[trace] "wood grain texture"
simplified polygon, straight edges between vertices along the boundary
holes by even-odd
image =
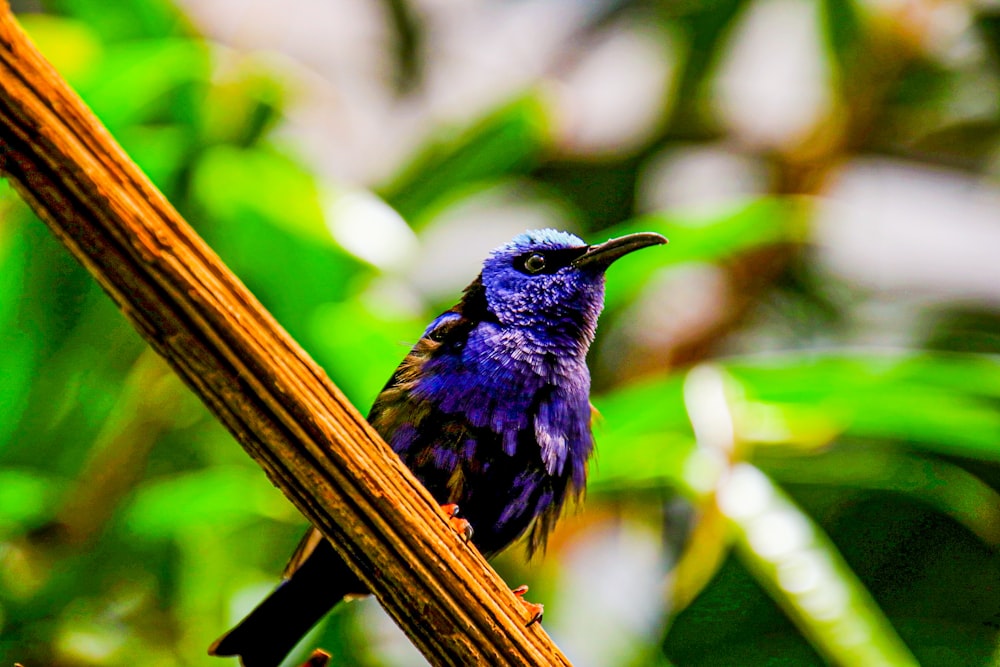
[[[339,391],[159,193],[21,31],[5,2],[0,5],[0,169],[51,230],[104,288],[124,314],[227,427],[272,480],[333,543],[430,662],[437,665],[569,665],[538,625],[526,628],[527,614],[480,554],[462,544],[439,513],[432,498]]]

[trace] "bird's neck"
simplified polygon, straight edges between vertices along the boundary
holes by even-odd
[[[452,310],[475,322],[483,322],[499,325],[504,332],[503,340],[509,347],[508,352],[515,358],[523,356],[551,356],[583,362],[594,338],[598,317],[603,305],[603,283],[594,284],[574,295],[554,295],[543,291],[532,294],[526,293],[499,308],[489,305],[481,275],[466,288],[460,303]]]
[[[524,352],[547,355],[553,355],[568,360],[583,361],[594,339],[597,317],[581,317],[579,313],[570,312],[542,318],[526,317],[517,319],[504,328],[511,332],[510,339]]]

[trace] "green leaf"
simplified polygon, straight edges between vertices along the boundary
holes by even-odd
[[[277,74],[272,74],[260,60],[250,55],[241,58],[230,53],[226,68],[213,76],[212,85],[207,88],[204,98],[198,109],[199,134],[207,144],[225,144],[237,146],[250,146],[260,143],[274,123],[281,119],[286,95],[284,87]]]
[[[115,135],[128,154],[161,191],[168,192],[176,190],[178,177],[190,155],[195,138],[188,128],[176,125],[148,126],[136,125],[122,128]]]
[[[1000,412],[996,408],[996,401],[1000,396],[1000,360],[982,355],[921,355],[899,354],[847,355],[843,354],[811,355],[794,354],[758,359],[735,360],[725,365],[730,373],[744,385],[753,399],[776,403],[809,404],[817,406],[846,422],[846,435],[900,441],[921,449],[985,460],[1000,461]]]
[[[426,325],[424,318],[398,314],[382,309],[377,309],[357,300],[325,305],[316,310],[310,325],[311,338],[315,341],[316,352],[328,373],[351,400],[363,412],[370,406],[411,346],[419,337]]]
[[[796,486],[827,486],[902,494],[928,505],[962,524],[987,544],[993,546],[1000,545],[1000,494],[973,474],[957,466],[942,460],[911,454],[897,447],[875,446],[844,446],[806,456],[769,456],[766,450],[757,454],[756,463],[777,481]]]
[[[104,40],[111,41],[145,38],[161,38],[185,33],[188,29],[188,24],[180,14],[176,5],[169,0],[116,0],[113,5],[92,0],[53,0],[52,5],[94,27]]]
[[[37,362],[35,345],[29,336],[10,335],[8,331],[0,330],[0,342],[4,350],[3,360],[0,364],[0,373],[4,379],[0,383],[0,405],[4,406],[0,413],[0,454],[6,449],[28,405]]]
[[[918,665],[868,592],[821,529],[757,468],[744,463],[735,466],[723,480],[718,493],[719,506],[735,531],[737,552],[743,561],[818,651],[833,664],[903,666]]]
[[[19,324],[27,274],[28,244],[20,224],[10,216],[11,201],[5,200],[2,205],[8,218],[0,227],[0,344],[5,352],[0,357],[0,407],[0,452],[4,449],[27,404],[36,366],[38,350],[34,336],[27,334]]]
[[[169,107],[171,93],[188,84],[207,84],[211,74],[208,49],[203,42],[182,38],[167,39],[137,42],[107,47],[101,69],[101,76],[79,91],[104,124],[114,131],[128,125],[152,120]]]
[[[730,211],[710,217],[680,217],[670,214],[658,214],[637,218],[605,230],[608,237],[617,237],[636,232],[649,231],[661,233],[671,241],[667,247],[638,253],[612,267],[613,278],[608,281],[606,292],[607,308],[614,308],[632,299],[655,274],[667,268],[690,262],[720,263],[754,249],[780,243],[796,242],[802,238],[806,210],[803,203],[792,200],[768,197],[755,200],[733,207]]]
[[[639,487],[668,485],[683,491],[687,488],[684,475],[694,448],[694,437],[683,405],[681,378],[676,377],[635,385],[601,396],[595,396],[593,402],[598,412],[593,428],[597,445],[597,454],[587,486],[595,492],[612,491]]]
[[[224,220],[236,227],[248,217],[265,221],[287,232],[325,246],[333,246],[333,241],[325,224],[317,180],[304,167],[287,156],[270,147],[239,148],[220,144],[206,150],[196,166],[193,178],[195,198],[211,215]]]
[[[834,61],[840,66],[842,76],[850,73],[856,64],[860,54],[858,48],[862,41],[862,17],[854,0],[824,0],[821,4],[823,13],[822,20],[826,44]]]
[[[9,529],[16,525],[22,526],[36,522],[43,518],[50,507],[54,490],[51,482],[35,473],[26,470],[10,469],[0,469],[0,537],[7,537]]]
[[[740,384],[750,402],[740,437],[759,437],[761,455],[775,457],[769,448],[787,443],[783,456],[813,455],[816,446],[824,444],[837,435],[895,443],[923,451],[956,455],[983,461],[1000,461],[1000,411],[996,407],[1000,394],[1000,359],[981,355],[839,354],[796,353],[760,358],[734,358],[719,364]],[[694,439],[684,411],[680,378],[663,378],[632,386],[593,399],[604,418],[596,430],[600,451],[600,471],[594,481],[624,485],[631,483],[647,484],[659,477],[662,483],[673,484],[679,479],[677,447],[690,447]],[[638,466],[630,466],[631,459],[644,462]]]
[[[315,351],[319,342],[312,337],[314,312],[329,303],[342,301],[364,284],[371,270],[339,248],[327,229],[317,181],[297,163],[269,147],[239,149],[220,145],[207,150],[193,173],[193,200],[206,215],[200,217],[199,231],[233,271],[240,277],[289,332],[310,351]]]
[[[296,515],[281,495],[256,468],[231,466],[214,468],[179,475],[147,484],[140,488],[134,499],[124,511],[124,520],[130,531],[148,537],[168,537],[192,527],[215,526],[230,529],[263,516],[296,520]]]
[[[955,622],[950,619],[936,618],[907,618],[895,620],[900,631],[907,639],[922,665],[935,666],[979,665],[985,667],[997,667],[1000,663],[1000,657],[996,653],[997,639],[996,624],[1000,610],[987,609],[981,611],[982,620],[970,622]]]
[[[39,14],[20,14],[17,19],[40,51],[66,80],[75,87],[85,86],[98,73],[104,48],[100,38],[91,27],[84,22],[70,18]]]

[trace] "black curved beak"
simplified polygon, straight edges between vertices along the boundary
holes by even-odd
[[[572,263],[573,267],[600,270],[606,270],[613,262],[627,254],[646,247],[669,243],[665,237],[657,233],[643,232],[612,239],[600,244],[589,246],[586,252]]]

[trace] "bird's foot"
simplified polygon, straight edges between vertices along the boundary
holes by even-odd
[[[454,503],[450,503],[441,506],[441,510],[452,527],[463,539],[464,542],[469,542],[473,535],[473,528],[469,521],[459,516],[459,506]]]
[[[522,585],[512,590],[512,592],[518,599],[528,612],[530,619],[525,627],[529,627],[536,623],[541,622],[544,611],[544,605],[530,602],[524,599],[524,596],[530,588],[526,585]]]
[[[330,663],[331,655],[323,650],[321,649],[315,649],[308,660],[300,666],[303,667],[327,667]]]

